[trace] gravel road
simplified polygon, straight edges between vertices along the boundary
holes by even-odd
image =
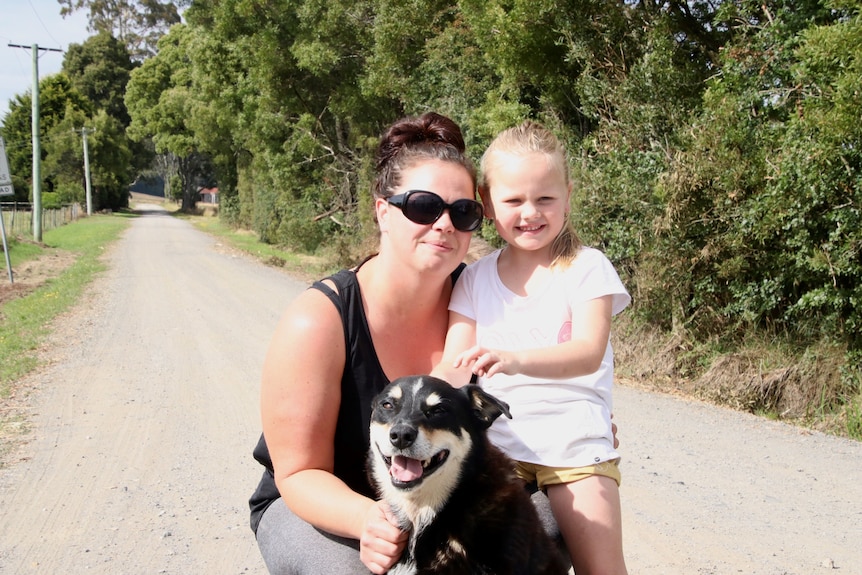
[[[46,353],[51,363],[26,383],[33,386],[29,440],[0,473],[0,574],[266,574],[248,525],[246,501],[261,472],[249,454],[259,434],[258,379],[265,349],[282,309],[307,284],[237,254],[157,206],[143,204],[144,213],[109,252],[110,270],[96,281],[79,307],[59,320]],[[862,444],[807,431],[698,403],[618,386],[615,411],[622,444],[624,531],[627,560],[631,575],[751,574],[762,575],[862,574]]]

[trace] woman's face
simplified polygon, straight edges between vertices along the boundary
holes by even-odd
[[[376,206],[381,233],[381,244],[388,243],[391,250],[406,260],[406,264],[419,270],[435,268],[451,273],[465,257],[472,234],[454,228],[448,208],[435,222],[428,224],[418,224],[407,218],[399,208],[388,203],[386,199],[377,199]],[[420,190],[432,192],[449,204],[461,199],[475,199],[473,179],[464,167],[455,163],[438,160],[426,160],[403,171],[400,184],[392,195],[397,195],[412,190]]]

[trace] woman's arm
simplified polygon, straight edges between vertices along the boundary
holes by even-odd
[[[333,474],[335,430],[341,399],[340,384],[345,364],[345,352],[343,326],[337,311],[328,298],[316,290],[307,290],[300,295],[285,312],[274,333],[263,367],[261,391],[261,411],[263,430],[273,463],[275,481],[285,504],[300,518],[329,533],[360,540],[363,546],[361,556],[373,573],[383,573],[400,554],[407,536],[387,521],[381,504],[355,492]]]

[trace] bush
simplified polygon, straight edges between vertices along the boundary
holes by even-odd
[[[41,197],[41,203],[42,209],[57,209],[62,207],[63,203],[60,194],[55,192],[42,192]]]

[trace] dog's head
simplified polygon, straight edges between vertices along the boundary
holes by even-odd
[[[484,431],[501,415],[511,416],[507,405],[473,384],[456,389],[445,381],[426,375],[399,378],[390,383],[373,401],[370,430],[370,470],[377,485],[384,493],[393,489],[401,491],[410,490],[429,483],[440,496],[447,495],[458,481],[464,461],[469,457],[477,441],[484,441]]]

